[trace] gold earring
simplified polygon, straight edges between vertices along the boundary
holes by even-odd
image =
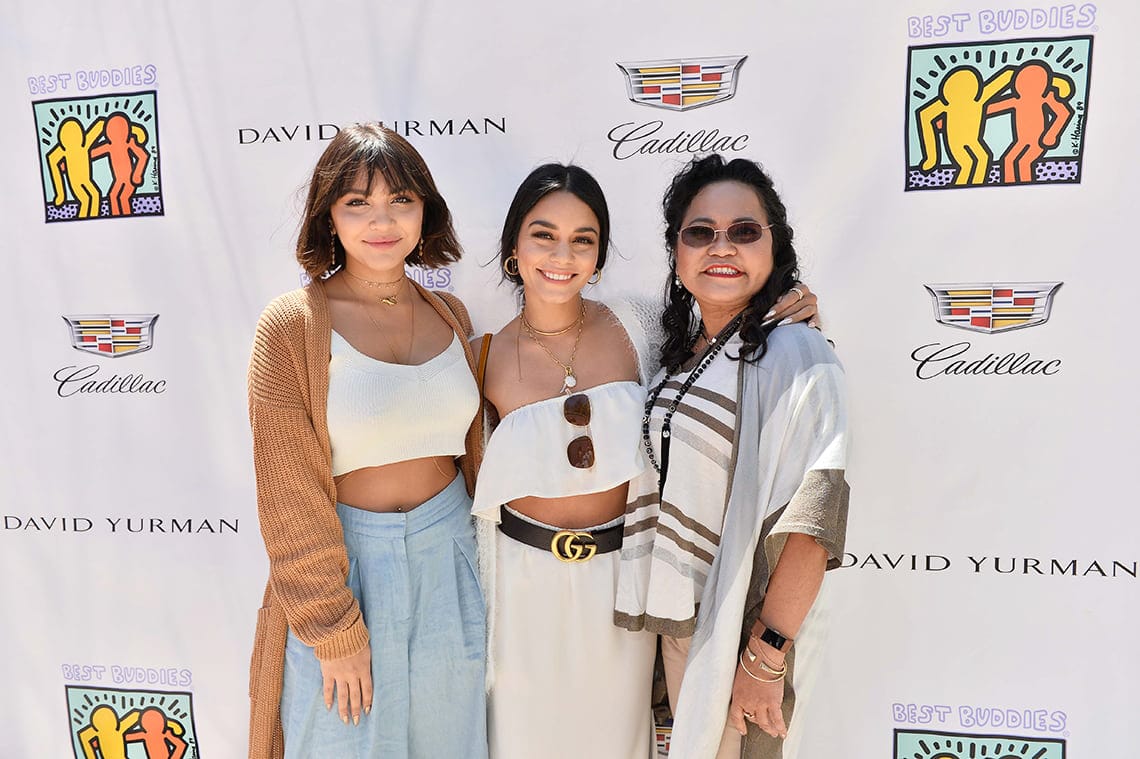
[[[593,276],[587,280],[587,284],[594,285],[599,284],[602,280],[602,273],[601,269],[596,269]],[[593,278],[596,276],[596,279]]]
[[[502,267],[505,273],[510,276],[519,276],[519,270],[517,256],[511,255],[503,262]],[[512,271],[511,265],[513,261],[514,266]]]

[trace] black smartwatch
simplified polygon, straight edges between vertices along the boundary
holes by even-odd
[[[765,626],[763,632],[757,636],[757,639],[766,644],[779,651],[783,651],[784,647],[792,642],[792,641],[777,631],[769,627]]]

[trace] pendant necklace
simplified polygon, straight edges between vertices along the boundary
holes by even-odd
[[[402,276],[398,279],[390,282],[372,281],[358,276],[350,272],[345,267],[344,273],[368,287],[374,289],[381,288],[398,287],[407,279],[406,275]],[[398,301],[397,296],[399,291],[398,290],[390,295],[384,296],[377,294],[377,301],[389,307],[397,305]]]
[[[408,351],[405,359],[402,363],[392,341],[388,335],[388,330],[378,323],[368,309],[366,302],[367,298],[362,297],[357,301],[368,320],[381,335],[391,351],[395,364],[408,364],[414,347],[415,333],[415,300],[409,303],[411,308],[410,321],[410,335]],[[385,298],[379,300],[386,305],[396,305],[394,296],[391,303],[387,303]],[[350,290],[357,294],[355,287],[349,285]]]
[[[573,367],[576,355],[582,336],[585,318],[585,303],[581,301],[580,313],[576,321],[565,329],[552,333],[538,331],[530,325],[524,314],[520,314],[520,322],[528,335],[565,373],[562,387],[559,394],[568,394],[576,386],[577,382]],[[562,334],[568,331],[575,323],[578,328],[572,351],[568,363],[564,363],[555,356],[539,337],[539,335],[547,335]]]

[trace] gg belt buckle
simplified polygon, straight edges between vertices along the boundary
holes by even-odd
[[[587,561],[593,557],[597,550],[597,545],[591,533],[567,530],[562,530],[555,533],[551,541],[550,550],[557,559],[565,563],[578,563]]]

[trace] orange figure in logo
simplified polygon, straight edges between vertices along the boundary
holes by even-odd
[[[97,707],[92,711],[90,724],[79,731],[78,736],[81,742],[86,759],[122,759],[126,759],[126,733],[139,721],[139,710],[132,710],[120,719],[111,706],[104,704]]]
[[[126,735],[125,742],[142,742],[148,759],[182,759],[189,745],[180,737],[184,732],[184,728],[178,721],[170,719],[158,708],[152,706],[143,710],[139,721],[140,729]]]
[[[1004,183],[1026,183],[1034,181],[1033,166],[1046,150],[1057,146],[1061,133],[1075,112],[1066,101],[1072,96],[1073,86],[1067,78],[1052,73],[1046,64],[1039,61],[1032,61],[1020,66],[1013,78],[1011,95],[986,105],[986,115],[991,116],[1007,112],[1012,113],[1014,141],[1002,156]]]
[[[46,155],[55,194],[52,203],[59,208],[67,200],[63,182],[65,172],[72,194],[79,203],[77,218],[94,218],[98,216],[102,193],[91,177],[92,145],[102,135],[105,119],[97,119],[86,132],[75,117],[68,117],[60,124],[57,134],[58,142]]]
[[[131,123],[125,114],[117,112],[107,117],[104,132],[105,141],[94,147],[90,152],[91,160],[108,157],[113,181],[109,194],[110,211],[112,216],[131,215],[130,201],[137,187],[142,184],[144,173],[150,157],[144,146],[149,136],[141,125]]]
[[[1008,86],[1013,76],[1013,67],[1008,67],[997,73],[983,84],[980,73],[971,67],[960,67],[950,72],[942,82],[939,96],[917,110],[916,114],[923,157],[921,167],[922,171],[932,171],[940,161],[936,129],[942,129],[950,161],[959,168],[954,181],[955,185],[983,185],[993,156],[982,141],[983,118],[987,102]]]

